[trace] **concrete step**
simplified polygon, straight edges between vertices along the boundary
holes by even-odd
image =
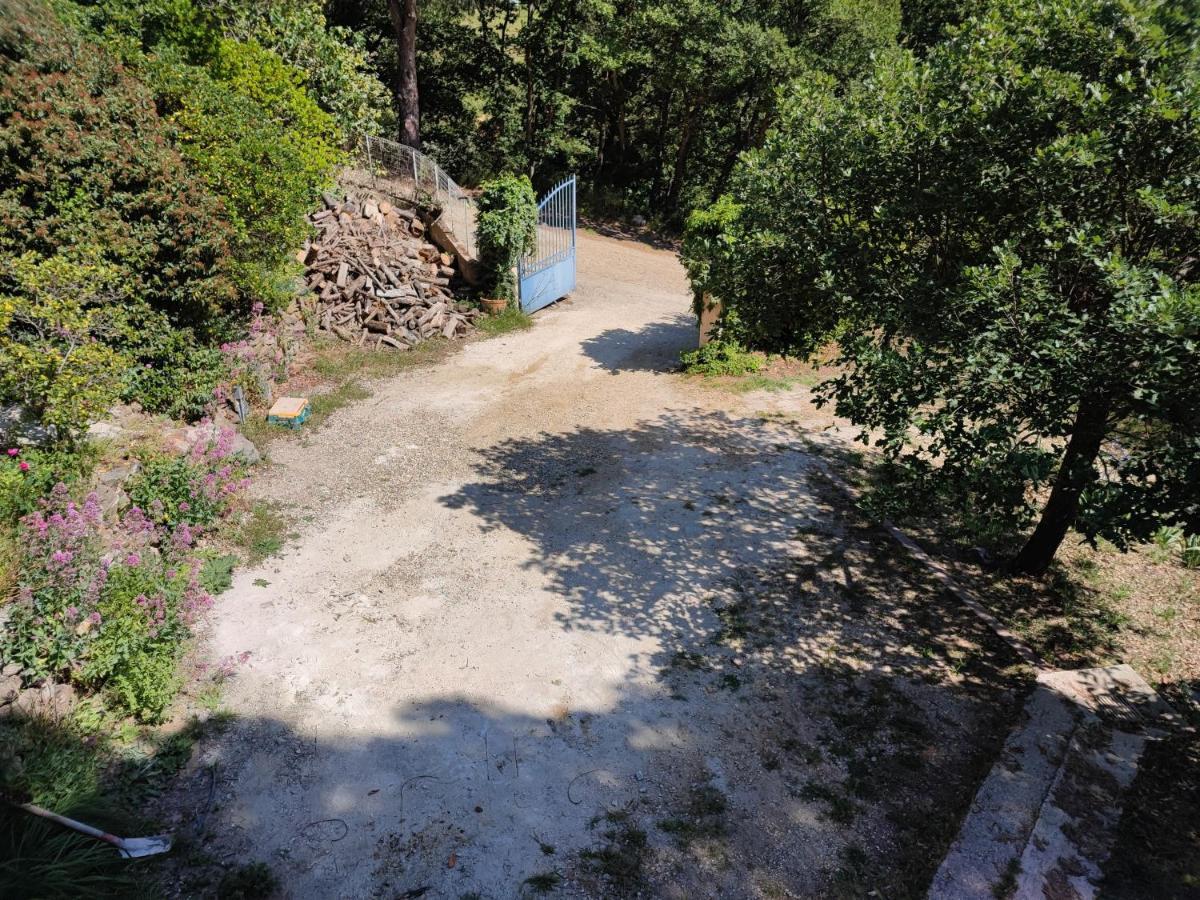
[[[935,875],[928,895],[931,900],[994,900],[998,897],[1043,900],[1047,897],[1093,898],[1111,848],[1125,792],[1133,780],[1146,742],[1162,736],[1181,723],[1167,704],[1127,665],[1103,668],[1042,673],[990,774],[979,789],[958,836]]]

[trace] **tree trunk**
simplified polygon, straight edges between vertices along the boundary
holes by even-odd
[[[417,0],[388,0],[389,16],[397,43],[399,70],[397,93],[400,117],[399,141],[416,149],[420,149],[419,112],[419,100],[417,80],[416,53]]]
[[[1108,418],[1113,404],[1108,397],[1092,395],[1081,399],[1069,441],[1049,499],[1037,526],[1011,564],[1013,570],[1039,576],[1046,572],[1067,532],[1075,521],[1082,492],[1095,477],[1094,463],[1108,429]]]
[[[673,215],[681,191],[691,148],[691,143],[695,130],[695,121],[703,108],[698,100],[689,106],[683,123],[671,178],[668,184],[665,201],[666,210]]]

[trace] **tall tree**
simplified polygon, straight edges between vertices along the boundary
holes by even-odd
[[[399,138],[402,143],[420,150],[420,115],[416,55],[417,17],[417,0],[388,0],[389,16],[397,47],[397,98],[399,106]]]
[[[778,129],[734,176],[734,198],[696,222],[711,232],[714,219],[724,219],[721,240],[697,234],[692,271],[736,313],[729,326],[744,340],[766,349],[804,353],[836,337],[845,369],[822,392],[874,442],[990,533],[1012,533],[1035,518],[1038,522],[1011,563],[1019,572],[1044,573],[1070,528],[1121,543],[1145,537],[1163,523],[1200,529],[1200,405],[1194,381],[1200,363],[1200,80],[1196,78],[1200,29],[1196,0],[996,0],[985,13],[968,19],[923,59],[899,50],[884,55],[872,78],[842,95],[829,80],[807,79],[795,86]]]

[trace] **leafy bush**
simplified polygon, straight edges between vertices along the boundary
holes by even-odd
[[[477,237],[481,262],[487,273],[488,289],[492,296],[511,301],[516,298],[516,287],[513,270],[522,255],[531,251],[535,247],[537,220],[537,197],[528,177],[507,175],[485,183],[478,200]]]
[[[0,258],[11,259],[32,252],[43,258],[61,257],[74,262],[105,264],[118,274],[126,292],[166,315],[171,323],[206,329],[238,305],[238,296],[229,277],[228,250],[232,233],[216,198],[205,192],[172,146],[170,128],[158,115],[153,94],[101,47],[84,41],[59,24],[41,2],[22,7],[2,24],[9,52],[0,56],[0,186]],[[0,293],[15,293],[6,265],[0,267]]]
[[[150,455],[143,458],[141,470],[129,485],[128,491],[131,501],[150,516],[157,524],[173,529],[182,526],[209,526],[226,514],[233,496],[246,484],[243,466],[229,454],[233,432],[223,428],[207,445],[197,444],[190,455],[182,457]]]
[[[735,231],[734,226],[741,208],[729,195],[724,195],[708,207],[694,210],[687,218],[680,253],[681,258],[699,304],[704,294],[712,290],[709,280],[710,266],[713,260],[726,257],[734,251]],[[697,307],[694,312],[699,316],[702,311]]]
[[[307,96],[300,84],[300,73],[257,45],[223,40],[210,71],[183,65],[159,66],[156,79],[175,126],[181,151],[208,190],[222,200],[234,230],[232,275],[243,290],[276,306],[288,296],[287,284],[279,274],[309,229],[304,217],[319,192],[327,186],[340,156],[334,145],[336,130],[332,119]]]
[[[59,437],[69,441],[103,413],[118,396],[120,375],[126,362],[113,347],[125,329],[120,303],[123,298],[116,269],[108,264],[83,265],[60,257],[39,260],[31,252],[11,261],[10,276],[17,288],[14,296],[0,296],[0,399],[21,403],[43,423],[56,429]]]
[[[5,448],[0,456],[0,527],[15,525],[20,518],[34,511],[40,498],[44,497],[60,482],[70,488],[84,481],[92,472],[98,454],[93,444],[85,443],[72,451],[31,448]]]
[[[195,567],[188,560],[193,538],[186,525],[170,532],[159,529],[136,507],[121,521],[115,544],[107,548],[101,533],[101,513],[94,493],[80,506],[70,499],[65,485],[58,485],[40,510],[23,519],[23,555],[18,598],[0,642],[2,657],[22,664],[30,680],[49,677],[66,678],[90,689],[109,689],[117,705],[147,722],[160,718],[175,692],[174,666],[194,616],[211,601],[199,584]]]
[[[762,355],[750,352],[735,342],[724,340],[713,340],[695,350],[681,353],[681,362],[688,373],[712,376],[739,376],[759,371],[765,366],[765,360]]]
[[[256,41],[302,73],[307,92],[330,114],[345,139],[352,139],[362,134],[385,134],[394,125],[391,92],[372,72],[363,36],[349,29],[327,24],[322,3],[317,0],[275,0],[265,3],[258,0],[199,0],[199,4],[211,13],[228,36],[243,42]]]
[[[942,485],[943,497],[1011,534],[1041,516],[1013,565],[1026,573],[1044,572],[1070,526],[1126,545],[1169,520],[1200,528],[1200,410],[1194,386],[1200,330],[1200,284],[1194,258],[1200,232],[1195,186],[1200,178],[1200,92],[1195,52],[1200,26],[1191,9],[1158,0],[995,0],[986,11],[968,18],[922,59],[898,50],[880,54],[872,77],[848,87],[814,74],[791,87],[775,131],[738,165],[729,191],[739,207],[726,239],[706,251],[702,280],[739,317],[733,336],[756,348],[804,355],[836,339],[844,373],[823,387],[821,395],[894,457],[910,457]]]
[[[165,414],[173,418],[194,421],[212,413],[215,396],[228,377],[227,359],[220,349],[200,341],[190,329],[150,328],[139,331],[127,349],[133,360],[123,375],[122,399],[139,402],[147,411]]]

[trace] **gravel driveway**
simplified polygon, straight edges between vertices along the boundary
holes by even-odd
[[[285,503],[300,533],[280,557],[239,575],[217,604],[207,653],[214,661],[250,651],[224,698],[239,721],[204,751],[199,764],[219,763],[206,852],[224,861],[266,861],[296,898],[585,896],[744,897],[825,896],[863,884],[917,885],[929,876],[1006,724],[1014,694],[999,672],[1009,661],[877,541],[869,526],[838,508],[815,475],[795,424],[759,412],[807,409],[804,393],[735,396],[672,373],[679,351],[696,342],[685,279],[673,253],[583,233],[579,247],[579,289],[570,300],[539,314],[531,331],[470,344],[438,365],[392,378],[301,441],[278,443],[255,491]],[[932,851],[902,822],[915,814],[931,817]],[[190,783],[203,804],[208,771],[197,767]],[[823,424],[806,411],[805,429]]]

